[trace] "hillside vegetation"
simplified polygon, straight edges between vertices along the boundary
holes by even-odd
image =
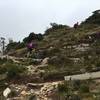
[[[33,52],[31,56],[32,58],[41,59],[48,57],[49,57],[48,63],[49,65],[46,69],[46,70],[59,72],[59,69],[61,72],[65,71],[63,72],[67,71],[68,73],[72,73],[76,72],[76,73],[80,72],[80,70],[84,69],[87,71],[91,71],[94,69],[99,69],[100,65],[100,51],[99,53],[100,48],[99,43],[100,45],[100,26],[99,28],[100,22],[100,14],[98,9],[97,11],[93,12],[93,14],[83,22],[79,25],[77,29],[73,28],[66,25],[59,24],[53,23],[49,24],[51,25],[51,27],[47,29],[43,35],[41,34],[30,33],[30,35],[22,40],[24,41],[20,43],[15,45],[15,43],[8,44],[7,48],[8,54],[15,56],[19,56],[24,57],[27,55],[27,51],[26,46],[28,42],[33,40],[36,44],[35,52],[33,49]],[[15,52],[10,52],[10,50],[14,51]]]
[[[99,80],[92,81],[91,79],[87,81],[87,80],[82,81],[76,80],[75,81],[71,80],[64,82],[64,76],[89,72],[93,72],[100,71],[100,10],[96,10],[98,11],[94,11],[92,15],[75,28],[76,27],[72,27],[65,25],[54,23],[50,23],[51,27],[45,30],[44,34],[38,33],[40,34],[36,34],[33,32],[31,32],[28,37],[25,37],[22,42],[18,42],[10,41],[6,48],[4,56],[1,56],[0,61],[0,97],[1,97],[3,93],[2,92],[9,88],[11,90],[11,94],[6,97],[11,98],[17,97],[21,99],[17,99],[19,100],[33,100],[33,98],[40,98],[37,100],[47,100],[52,97],[50,100],[100,100],[100,90],[99,92],[100,87]],[[29,48],[27,48],[27,47],[30,42],[34,42],[34,46],[31,52],[29,52]],[[22,99],[21,98],[22,96],[24,98]],[[31,99],[26,99],[29,98]]]

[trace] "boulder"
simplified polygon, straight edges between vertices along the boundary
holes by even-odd
[[[7,98],[10,93],[11,93],[11,89],[10,88],[6,88],[3,92],[3,96]]]
[[[44,58],[41,64],[43,65],[48,64],[49,57],[45,58]]]
[[[27,93],[24,89],[20,94],[20,95],[25,96],[27,95]]]

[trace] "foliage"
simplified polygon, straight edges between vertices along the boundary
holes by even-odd
[[[12,51],[13,50],[20,49],[25,47],[25,44],[22,42],[12,42],[8,44],[5,51],[8,52]]]
[[[62,93],[68,92],[68,84],[66,82],[63,84],[58,84],[58,90],[61,94]]]
[[[55,56],[48,60],[48,64],[60,67],[66,66],[64,65],[68,64],[66,65],[71,65],[72,61],[66,57],[61,55],[59,56]]]
[[[60,94],[59,93],[60,96],[66,98],[63,100],[80,100],[80,96],[77,94],[78,95],[74,94],[73,88],[72,90],[71,82],[66,82],[66,81],[62,84],[58,84],[58,91]]]
[[[41,63],[41,59],[39,62],[38,60],[30,59],[28,63],[28,65],[39,65]]]
[[[10,62],[6,62],[2,67],[2,69],[0,69],[2,71],[4,72],[2,73],[7,73],[7,77],[10,78],[15,78],[19,77],[21,73],[22,73],[27,69],[24,67]]]
[[[43,40],[43,35],[41,33],[37,34],[36,35],[33,31],[32,33],[30,33],[28,37],[24,38],[23,41],[24,43],[28,43],[34,40],[38,40],[39,41]]]
[[[90,16],[89,19],[88,17],[84,23],[95,24],[96,24],[100,25],[100,10],[97,10],[93,12],[92,16]]]
[[[74,90],[79,90],[81,84],[80,80],[74,80],[73,83],[74,88],[73,86]]]
[[[62,83],[58,84],[58,92],[60,97],[64,98],[66,98],[62,100],[82,100],[85,96],[85,98],[90,97],[92,97],[92,93],[90,91],[90,85],[93,85],[95,83],[93,81],[89,80],[79,81],[81,80],[73,80],[69,81],[65,81]]]
[[[1,59],[0,57],[0,65],[1,65],[6,62],[7,62],[7,59],[5,58]]]
[[[92,16],[91,16],[84,22],[83,23],[85,24],[78,25],[80,26],[76,29],[69,27],[70,26],[54,23],[50,23],[50,25],[51,27],[46,30],[44,34],[45,35],[39,34],[35,34],[34,32],[30,33],[28,37],[24,38],[22,44],[20,42],[20,46],[23,47],[22,45],[26,46],[25,45],[29,42],[31,41],[36,42],[37,45],[38,43],[36,50],[31,52],[33,53],[29,56],[36,59],[45,59],[43,58],[48,57],[50,58],[48,62],[50,66],[55,66],[55,70],[59,71],[68,70],[69,73],[71,74],[75,72],[76,71],[81,71],[79,70],[83,68],[82,67],[88,71],[92,71],[93,68],[99,66],[100,59],[100,52],[99,54],[100,48],[100,39],[97,39],[98,35],[96,38],[89,38],[90,36],[94,36],[94,33],[100,30],[100,28],[98,28],[98,25],[95,25],[96,20],[100,18],[97,18],[100,14],[96,12],[94,12]],[[28,51],[26,49],[24,53],[24,50],[13,50],[14,52],[15,53],[11,53],[15,56],[26,56]],[[11,49],[17,49],[16,44],[19,48],[18,43],[14,43],[10,45],[12,47],[7,46],[8,50]],[[34,63],[38,64],[36,62],[30,61],[30,64]],[[82,46],[84,44],[89,45],[88,47]],[[95,16],[96,18],[96,19],[94,18]],[[78,59],[80,60],[75,60]],[[90,57],[92,58],[89,58]]]
[[[13,41],[8,44],[5,51],[8,52],[14,52],[12,51],[17,50],[25,47],[27,43],[28,43],[34,40],[39,41],[43,40],[43,35],[41,33],[37,34],[36,34],[32,32],[32,33],[29,34],[29,36],[24,38],[23,41],[24,42],[13,42]]]
[[[51,27],[52,28],[48,28],[45,32],[45,35],[47,35],[52,32],[58,29],[70,29],[70,27],[65,25],[54,23],[50,23]]]
[[[82,84],[80,87],[80,92],[85,93],[89,92],[89,86],[86,84]]]
[[[52,81],[55,80],[63,80],[65,75],[69,75],[68,74],[67,72],[62,72],[54,70],[53,69],[50,73],[49,71],[47,72],[43,75],[43,79],[47,81],[52,80]]]

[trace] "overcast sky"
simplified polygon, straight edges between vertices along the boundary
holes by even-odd
[[[7,38],[12,38],[16,41],[17,41],[21,40],[31,32],[39,33],[43,33],[46,29],[48,26],[49,28],[49,23],[54,22],[58,23],[59,24],[65,24],[71,26],[78,21],[80,22],[85,20],[87,17],[91,15],[94,10],[100,9],[100,0],[0,0],[0,37],[3,36]]]

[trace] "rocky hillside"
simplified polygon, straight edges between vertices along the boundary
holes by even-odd
[[[15,42],[11,41],[7,46],[7,47],[5,51],[6,55],[1,57],[0,58],[0,100],[4,100],[9,98],[9,100],[67,100],[95,100],[94,97],[95,98],[99,98],[99,99],[95,99],[98,100],[100,100],[100,90],[99,92],[100,83],[99,80],[93,81],[90,80],[86,81],[72,81],[64,82],[64,76],[83,73],[100,71],[100,14],[98,9],[97,11],[93,12],[93,14],[83,22],[75,28],[76,27],[70,27],[66,25],[51,23],[51,27],[47,29],[43,35],[41,34],[30,33],[29,36],[24,38],[22,42]],[[31,54],[29,53],[27,49],[27,44],[31,41],[35,42],[33,43],[35,44]]]
[[[76,28],[70,27],[66,25],[57,24],[55,23],[50,23],[51,27],[46,30],[44,35],[40,35],[39,33],[39,36],[31,33],[29,36],[29,37],[24,38],[22,43],[24,44],[24,48],[19,49],[15,50],[16,49],[12,50],[15,51],[7,53],[13,56],[25,57],[27,54],[27,50],[25,46],[29,40],[34,40],[36,44],[36,48],[33,51],[31,55],[32,58],[39,59],[49,58],[48,63],[48,67],[45,69],[48,70],[50,72],[57,72],[55,73],[61,72],[69,74],[80,73],[81,71],[79,70],[91,71],[95,70],[99,70],[100,62],[99,64],[100,59],[100,55],[99,51],[100,45],[99,47],[100,41],[100,22],[100,14],[98,9],[97,11],[93,12],[93,14],[83,22]]]

